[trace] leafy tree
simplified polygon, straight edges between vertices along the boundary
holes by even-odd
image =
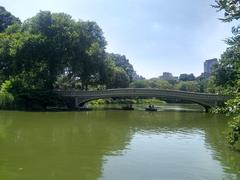
[[[41,11],[35,16],[25,21],[23,25],[23,30],[35,35],[39,35],[45,37],[45,43],[46,47],[43,55],[46,60],[47,67],[48,71],[48,76],[46,80],[47,86],[51,90],[55,81],[56,81],[57,75],[62,74],[67,63],[68,58],[71,57],[71,47],[70,49],[71,41],[71,34],[73,33],[73,29],[72,25],[74,22],[69,15],[62,13],[52,13],[48,11]]]
[[[224,93],[232,94],[233,98],[229,100],[226,104],[226,108],[222,109],[226,112],[231,114],[235,114],[236,116],[233,121],[229,124],[230,131],[228,139],[230,144],[234,146],[236,144],[240,142],[240,135],[239,131],[240,127],[240,107],[239,103],[240,91],[240,51],[240,26],[232,28],[233,37],[226,41],[229,46],[220,59],[220,63],[215,70],[216,84],[220,89],[224,89]],[[225,22],[229,22],[233,20],[238,20],[240,17],[240,0],[217,0],[214,6],[216,8],[220,11],[222,10],[225,11],[224,16],[221,20]]]
[[[130,81],[129,77],[126,72],[125,72],[123,68],[116,66],[115,62],[113,61],[111,56],[108,56],[105,62],[105,79],[106,87],[107,89],[112,88],[124,88],[129,86]]]
[[[5,105],[12,103],[14,100],[14,96],[9,92],[11,88],[11,82],[9,81],[4,81],[4,83],[2,83],[0,90],[0,108],[3,108],[7,106]]]
[[[139,80],[144,80],[146,78],[142,77],[144,76],[138,75],[136,71],[134,71],[132,77],[133,82],[134,81]]]
[[[65,89],[80,88],[86,90],[90,88],[106,87],[107,88],[128,87],[134,76],[137,77],[136,73],[126,57],[118,54],[107,54],[105,50],[107,42],[104,37],[101,29],[95,22],[85,21],[76,21],[72,19],[70,15],[63,13],[52,13],[49,11],[41,11],[35,16],[28,19],[22,24],[18,23],[10,24],[5,28],[4,32],[0,33],[0,84],[9,79],[12,85],[11,92],[15,96],[21,97],[18,94],[26,94],[20,98],[22,99],[26,98],[31,102],[29,99],[34,98],[34,102],[39,102],[36,98],[38,92],[44,90],[48,91],[54,88],[61,88]]]
[[[117,66],[122,68],[127,74],[130,81],[131,83],[134,77],[135,73],[135,72],[132,65],[130,64],[128,59],[123,55],[115,54],[112,53],[107,55],[110,56],[116,65]]]
[[[2,33],[0,35],[0,76],[2,82],[11,78],[17,76],[22,80],[20,81],[25,81],[26,86],[33,88],[44,88],[45,84],[44,83],[47,72],[46,71],[46,67],[44,63],[45,60],[42,54],[45,50],[44,39],[41,35],[33,35],[28,33],[24,33],[19,32],[19,33],[10,34]]]
[[[192,74],[180,74],[179,79],[181,81],[194,81],[195,79],[195,78],[194,74],[190,73]]]
[[[114,72],[113,77],[113,82],[112,87],[117,88],[125,88],[129,86],[130,80],[126,72],[121,68],[117,67]]]
[[[215,93],[216,91],[215,77],[213,76],[209,76],[203,73],[203,74],[198,77],[197,76],[197,80],[196,78],[198,85],[199,83],[199,90],[200,92],[211,93]]]
[[[195,92],[199,92],[200,90],[198,83],[195,81],[180,81],[177,85],[176,83],[176,88],[177,90],[186,91]]]
[[[130,87],[135,88],[149,88],[149,81],[147,80],[135,80],[137,81],[133,81],[130,85]]]
[[[40,13],[24,22],[23,29],[28,32],[32,34],[39,34],[46,38],[46,47],[48,47],[44,53],[46,61],[48,72],[47,82],[49,90],[53,88],[53,85],[56,80],[58,76],[66,72],[77,78],[81,81],[81,89],[87,89],[89,85],[93,85],[98,83],[102,83],[101,72],[103,64],[105,57],[105,50],[106,42],[102,31],[98,25],[94,22],[86,22],[80,21],[76,22],[69,15],[62,13],[52,13],[48,11],[41,11]]]
[[[238,92],[239,90],[238,86],[236,86],[237,82],[240,77],[240,27],[233,27],[232,29],[233,37],[230,38],[226,40],[226,42],[229,46],[225,52],[222,55],[218,65],[216,66],[214,74],[215,78],[215,82],[217,86],[223,89],[227,89],[224,91],[228,91],[231,93]],[[235,19],[239,19],[240,11],[240,2],[237,0],[218,0],[220,1],[216,1],[216,5],[214,5],[214,7],[221,11],[221,10],[225,11],[223,22],[227,22],[231,21]]]
[[[4,7],[0,6],[0,33],[2,32],[9,26],[16,23],[20,24],[21,23],[19,19],[12,15],[10,12],[6,11],[6,9]]]
[[[240,116],[238,116],[234,118],[234,120],[229,123],[229,128],[230,130],[228,138],[229,144],[238,149],[239,147],[240,149]]]
[[[80,75],[82,83],[82,86],[86,89],[87,89],[89,84],[94,85],[94,84],[103,83],[103,79],[101,77],[103,72],[102,71],[103,66],[105,57],[105,48],[107,43],[106,42],[104,36],[103,38],[103,33],[99,26],[94,22],[84,22],[82,25],[82,34],[84,35],[79,43],[83,43],[84,48],[83,55],[82,64],[81,62],[82,67]],[[81,57],[82,56],[78,57],[80,59]]]
[[[79,78],[69,75],[62,75],[58,76],[58,77],[54,85],[55,90],[56,89],[60,89],[64,90],[71,89],[69,90],[74,89],[80,89],[81,87],[81,83]]]
[[[172,83],[171,85],[168,81],[164,80],[154,79],[155,78],[149,80],[149,86],[152,88],[169,89],[174,89]]]
[[[240,1],[238,0],[215,0],[215,5],[211,5],[216,8],[220,11],[224,10],[224,18],[221,18],[221,20],[225,22],[229,22],[235,19],[236,20],[238,20],[240,17]]]

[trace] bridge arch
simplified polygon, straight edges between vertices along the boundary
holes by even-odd
[[[76,99],[77,103],[76,101],[76,107],[81,107],[85,105],[87,103],[91,101],[98,100],[98,99],[102,99],[117,98],[129,98],[129,96],[122,97],[116,96],[118,97],[99,98],[95,97],[97,98],[93,98],[84,100],[80,99],[80,101]],[[204,109],[205,107],[205,111],[208,112],[210,112],[208,111],[212,108],[211,107],[209,104],[205,104],[195,101],[189,101],[189,102],[197,104],[203,107]],[[137,97],[140,98],[147,98],[145,97]],[[154,97],[156,98],[162,98],[160,97]],[[149,97],[152,98],[153,98],[153,97]],[[182,99],[177,99],[180,100]]]

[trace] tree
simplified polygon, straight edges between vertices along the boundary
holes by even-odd
[[[152,88],[168,89],[173,89],[173,85],[168,82],[169,81],[164,80],[160,80],[156,78],[157,79],[154,78],[152,79],[150,79],[149,82],[149,86]]]
[[[225,22],[229,22],[235,19],[236,20],[238,20],[240,17],[240,1],[238,0],[215,0],[216,5],[212,5],[213,7],[218,9],[220,11],[224,10],[225,11],[224,14],[224,18],[221,18],[221,20]]]
[[[44,88],[45,84],[44,83],[47,72],[46,71],[45,60],[42,54],[45,48],[44,39],[42,36],[29,34],[29,33],[20,32],[12,34],[1,33],[0,36],[0,76],[2,82],[10,79],[17,76],[28,88]]]
[[[1,84],[0,91],[0,108],[4,108],[6,105],[10,104],[14,101],[14,97],[10,92],[11,86],[11,82],[7,80],[6,82],[5,80],[5,82]]]
[[[130,87],[135,88],[149,88],[149,81],[147,80],[135,80],[137,81],[133,81],[130,85]]]
[[[41,11],[35,16],[25,21],[23,25],[23,30],[30,33],[30,34],[39,35],[39,34],[45,38],[45,43],[46,47],[43,56],[45,57],[48,71],[48,76],[46,80],[47,86],[49,89],[53,89],[53,85],[56,80],[57,76],[63,72],[68,60],[71,56],[71,36],[74,31],[72,25],[74,22],[69,15],[62,13],[52,13],[48,11]]]
[[[129,76],[127,74],[124,70],[123,68],[116,66],[115,61],[113,61],[112,56],[107,56],[107,59],[105,61],[105,81],[106,87],[107,89],[114,88],[125,88],[129,86],[130,82]]]
[[[181,81],[194,81],[195,79],[195,78],[194,74],[190,73],[192,74],[180,74],[179,79]]]
[[[130,80],[126,72],[121,68],[117,67],[114,71],[113,78],[113,82],[112,87],[115,88],[125,88],[129,87]]]
[[[75,58],[79,65],[77,70],[77,74],[79,74],[82,83],[82,87],[87,90],[88,86],[88,85],[101,84],[105,81],[102,78],[103,74],[102,70],[104,65],[105,54],[105,50],[107,42],[106,41],[103,35],[103,33],[100,27],[94,22],[86,21],[88,22],[83,22],[81,23],[79,28],[80,32],[80,37],[78,42],[79,44],[78,48],[81,53],[77,54]]]
[[[232,29],[233,37],[230,38],[226,40],[226,42],[229,46],[225,52],[222,55],[218,65],[216,67],[214,72],[215,80],[216,85],[230,90],[235,88],[237,83],[236,82],[240,77],[240,28],[239,26],[237,27],[233,27]],[[224,10],[224,18],[220,20],[222,20],[225,22],[229,22],[233,20],[238,20],[240,17],[240,1],[238,0],[217,0],[215,5],[212,6],[216,8],[220,11]]]
[[[118,54],[107,54],[105,50],[107,42],[104,37],[101,29],[96,22],[86,21],[76,21],[72,19],[70,15],[63,13],[52,13],[49,11],[41,11],[33,17],[28,19],[22,24],[12,24],[5,28],[4,32],[0,33],[0,84],[9,79],[12,85],[11,92],[17,96],[22,93],[27,95],[20,98],[37,97],[37,91],[45,90],[50,91],[56,88],[80,88],[84,90],[91,88],[108,87],[106,88],[128,87],[134,76],[138,76],[126,57]]]
[[[0,6],[0,33],[2,32],[9,26],[16,23],[20,24],[21,23],[19,19],[12,15],[10,12],[6,11],[6,9],[4,7]]]
[[[228,39],[227,43],[229,46],[226,51],[222,54],[219,63],[214,70],[215,82],[217,86],[221,86],[228,89],[232,89],[232,87],[236,87],[237,89],[236,83],[240,78],[240,34],[238,28],[236,30],[234,27],[233,34],[234,35],[232,38]]]
[[[213,76],[208,76],[207,74],[203,73],[198,77],[197,76],[197,80],[196,78],[198,85],[199,83],[199,91],[205,93],[215,93],[216,91],[215,77]]]
[[[197,82],[195,81],[180,81],[177,85],[176,83],[176,88],[177,90],[186,91],[195,92],[199,92],[200,88],[199,90],[199,86]]]
[[[117,66],[122,68],[127,74],[130,81],[131,83],[134,77],[135,73],[135,72],[132,65],[130,64],[128,59],[123,55],[115,54],[111,53],[107,55],[110,56],[116,65]]]
[[[233,37],[226,41],[229,46],[222,56],[220,62],[215,71],[215,76],[216,81],[215,82],[218,87],[224,89],[224,93],[232,94],[233,98],[226,102],[226,108],[220,109],[230,114],[235,114],[236,116],[229,126],[230,132],[228,137],[229,143],[233,146],[237,144],[239,145],[240,139],[240,102],[239,104],[240,96],[240,30],[240,26],[232,28]],[[225,22],[229,22],[233,20],[238,20],[240,17],[240,0],[218,0],[214,6],[216,8],[220,11],[223,10],[225,11],[224,16],[221,20]],[[240,149],[240,145],[238,148]]]
[[[52,89],[57,77],[64,73],[68,73],[77,78],[81,80],[81,89],[88,89],[88,85],[95,85],[103,81],[101,77],[103,62],[105,58],[105,50],[106,42],[101,29],[95,22],[74,21],[71,16],[64,13],[52,13],[48,11],[40,11],[40,13],[24,22],[23,26],[23,30],[35,35],[39,34],[45,38],[46,44],[46,49],[44,53],[46,60],[48,72],[47,83],[49,89]]]

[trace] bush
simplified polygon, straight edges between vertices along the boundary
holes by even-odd
[[[2,108],[2,109],[6,108],[13,103],[14,100],[14,96],[8,91],[11,89],[11,85],[12,86],[10,81],[6,80],[5,82],[4,80],[4,84],[3,82],[0,89],[0,108]]]
[[[94,100],[89,102],[90,105],[95,106],[106,104],[106,101],[103,99],[97,99],[99,100]]]
[[[32,110],[45,110],[47,106],[61,107],[65,106],[65,104],[63,100],[64,99],[58,96],[58,95],[51,91],[47,91],[31,90],[32,91],[28,90],[30,91],[26,91],[18,95],[17,95],[16,99],[17,109]]]
[[[226,102],[226,106],[222,108],[219,108],[215,109],[215,112],[219,113],[220,112],[228,114],[226,115],[231,115],[235,116],[232,121],[229,122],[229,131],[228,136],[227,138],[230,145],[235,148],[240,149],[240,112],[240,93],[236,93],[234,98],[231,99]]]
[[[231,146],[236,148],[239,149],[240,149],[240,115],[236,117],[235,116],[234,120],[229,123],[229,129],[230,129],[228,137],[228,141]]]

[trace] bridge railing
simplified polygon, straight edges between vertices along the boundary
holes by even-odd
[[[63,96],[72,96],[77,97],[88,98],[102,96],[140,96],[163,96],[176,98],[179,97],[186,99],[194,99],[209,100],[222,101],[227,99],[230,97],[213,94],[202,93],[190,92],[173,90],[155,89],[135,88],[124,88],[122,89],[113,89],[94,91],[86,91],[74,90],[66,91],[56,90],[57,93]]]

